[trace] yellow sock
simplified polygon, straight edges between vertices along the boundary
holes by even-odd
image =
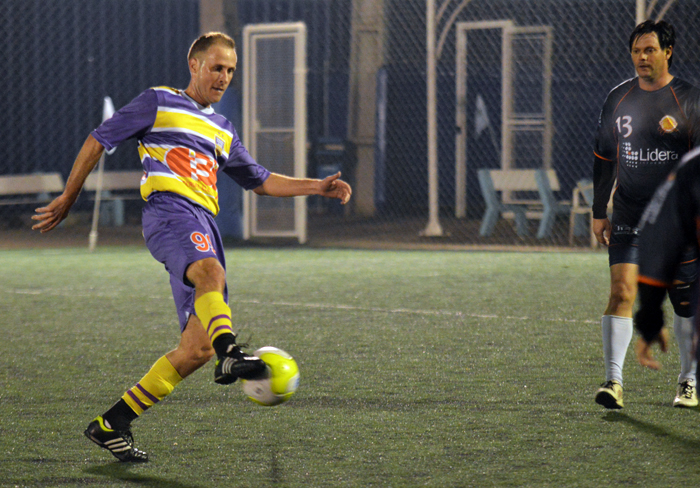
[[[213,343],[216,338],[223,334],[233,334],[231,318],[231,311],[229,307],[225,302],[222,293],[216,292],[210,292],[204,294],[194,301],[195,311],[210,339]]]
[[[164,355],[154,364],[146,375],[133,387],[122,396],[122,399],[139,415],[172,392],[175,387],[182,379],[169,360]]]

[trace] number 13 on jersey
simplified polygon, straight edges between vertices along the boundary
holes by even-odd
[[[631,125],[632,117],[627,115],[616,118],[616,122],[619,133],[621,134],[623,138],[627,138],[631,135],[633,130]]]

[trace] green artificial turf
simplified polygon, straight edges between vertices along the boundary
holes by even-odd
[[[0,251],[0,486],[37,487],[81,486],[222,487],[579,486],[685,486],[700,475],[698,411],[671,408],[679,365],[674,341],[660,372],[639,368],[630,349],[625,368],[625,409],[612,413],[593,403],[593,395],[604,378],[599,322],[608,294],[607,256],[603,253],[406,252],[296,249],[231,249],[226,253],[234,326],[253,348],[271,344],[294,355],[301,370],[300,388],[288,403],[269,409],[246,400],[238,384],[222,387],[213,383],[213,364],[206,365],[132,425],[138,447],[151,454],[147,465],[123,465],[82,436],[85,426],[139,380],[159,357],[177,345],[179,333],[166,271],[142,248],[111,248],[88,254],[83,249]]]

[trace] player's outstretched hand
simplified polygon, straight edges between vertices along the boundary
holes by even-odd
[[[603,245],[608,246],[612,228],[611,224],[608,218],[603,219],[593,219],[593,232],[598,242]]]
[[[336,198],[340,199],[342,204],[345,204],[349,201],[352,194],[352,190],[350,186],[347,182],[340,180],[341,172],[339,172],[323,179],[321,183],[321,195],[330,198]]]
[[[57,226],[62,221],[66,218],[73,203],[62,195],[61,195],[44,207],[38,208],[35,210],[36,214],[32,216],[31,219],[39,222],[32,226],[32,230],[38,230],[42,233],[48,232]]]
[[[655,339],[651,343],[647,343],[643,338],[639,338],[635,346],[635,351],[638,362],[643,366],[655,370],[661,369],[661,365],[653,356],[653,352],[652,348],[654,343],[658,343],[662,352],[667,352],[668,348],[668,334],[666,329],[662,329]]]

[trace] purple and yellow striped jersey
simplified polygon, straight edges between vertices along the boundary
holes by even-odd
[[[146,201],[153,192],[170,192],[180,195],[205,208],[215,215],[219,212],[217,185],[217,171],[222,170],[244,189],[253,189],[263,184],[270,173],[253,159],[242,144],[232,124],[224,117],[218,114],[210,107],[202,107],[181,90],[165,87],[156,87],[146,90],[92,132],[92,136],[109,151],[131,137],[139,141],[138,152],[145,172],[141,182],[141,195]]]

